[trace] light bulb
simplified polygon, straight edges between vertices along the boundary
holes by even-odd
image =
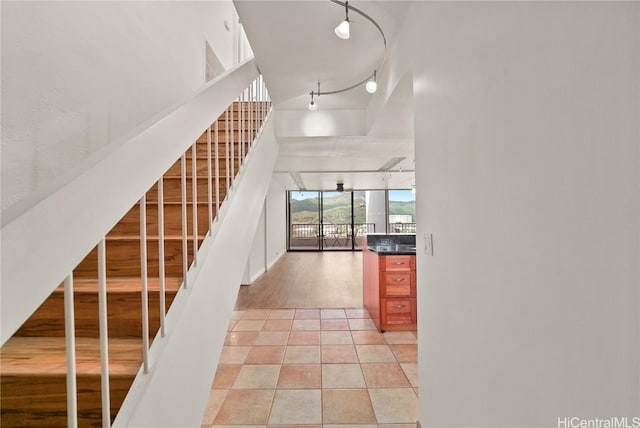
[[[350,25],[349,21],[345,19],[345,20],[340,23],[335,29],[335,34],[340,38],[345,40],[350,38]]]
[[[309,103],[308,108],[311,111],[316,111],[317,109],[317,105],[313,100]]]
[[[365,86],[366,91],[371,94],[375,93],[377,90],[377,83],[375,80],[371,80],[367,82]]]

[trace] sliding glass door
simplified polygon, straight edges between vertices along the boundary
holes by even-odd
[[[334,192],[304,191],[295,191],[289,192],[288,205],[288,250],[334,251],[355,250],[361,249],[362,239],[367,233],[386,232],[386,191],[374,191]]]
[[[351,243],[353,214],[352,207],[352,192],[321,192],[322,222],[322,228],[323,232],[322,237],[322,246],[324,250],[352,250],[352,241]]]

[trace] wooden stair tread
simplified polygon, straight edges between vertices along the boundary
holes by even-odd
[[[1,372],[3,376],[13,376],[17,375],[36,376],[66,375],[66,362],[65,339],[61,337],[13,337],[7,341],[0,351]],[[135,376],[141,364],[142,343],[140,339],[111,338],[109,342],[109,365],[110,375],[119,376]],[[95,338],[76,337],[76,370],[78,375],[100,375],[100,355],[99,340]]]
[[[107,293],[139,292],[141,283],[140,277],[113,277],[107,279]],[[97,292],[98,284],[97,279],[85,278],[74,278],[74,292]],[[170,292],[177,291],[182,283],[182,277],[165,277],[165,291]],[[159,291],[160,283],[158,278],[148,278],[148,291]],[[63,292],[64,286],[60,285],[56,290],[58,292]]]
[[[131,241],[133,240],[138,241],[140,240],[139,236],[135,236],[123,234],[118,234],[116,235],[107,235],[105,240],[120,241]],[[182,235],[164,235],[165,241],[182,241]],[[158,240],[158,235],[147,235],[147,240]],[[201,240],[205,238],[207,234],[198,234],[198,239]],[[187,240],[193,240],[193,235],[188,233]]]
[[[181,206],[181,201],[164,201],[164,206]],[[147,200],[146,203],[147,206],[152,205],[157,207],[159,201],[155,200]],[[202,206],[206,207],[208,206],[208,202],[198,201],[198,207]],[[190,206],[194,204],[189,200],[185,205]],[[216,207],[215,203],[215,200],[213,200],[213,205],[214,211]],[[139,206],[139,203],[135,204]],[[192,207],[188,208],[192,210]]]

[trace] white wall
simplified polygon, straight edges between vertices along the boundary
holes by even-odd
[[[286,192],[276,178],[272,177],[266,197],[261,211],[260,220],[253,242],[252,248],[248,259],[242,284],[248,285],[252,283],[262,274],[267,270],[286,252]]]
[[[266,205],[266,265],[268,270],[286,251],[286,237],[287,231],[286,208],[286,192],[277,179],[272,176],[267,196]]]
[[[404,48],[413,52],[414,74],[418,240],[427,232],[433,233],[434,257],[418,253],[420,420],[423,427],[556,427],[560,416],[590,417],[636,416],[640,413],[639,302],[639,243],[640,39],[639,2],[415,2],[410,12]]]
[[[265,261],[266,249],[265,245],[266,233],[265,215],[264,202],[261,208],[260,217],[257,230],[253,239],[251,250],[248,257],[244,275],[242,282],[242,285],[249,285],[258,278],[261,274],[265,272]]]
[[[193,94],[204,83],[205,39],[210,44],[225,67],[231,67],[234,59],[233,32],[224,28],[225,19],[232,25],[237,20],[233,3],[226,1],[136,2],[2,1],[1,49],[2,61],[2,118],[1,205],[3,210],[18,203],[29,205],[43,196],[35,192],[46,193],[78,169],[91,153],[124,135],[158,113]]]

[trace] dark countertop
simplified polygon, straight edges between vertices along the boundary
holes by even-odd
[[[376,253],[379,255],[416,255],[416,238],[415,234],[367,234],[367,248],[371,251]]]
[[[416,249],[415,245],[395,244],[391,245],[380,245],[368,246],[367,249],[380,255],[416,255]]]

